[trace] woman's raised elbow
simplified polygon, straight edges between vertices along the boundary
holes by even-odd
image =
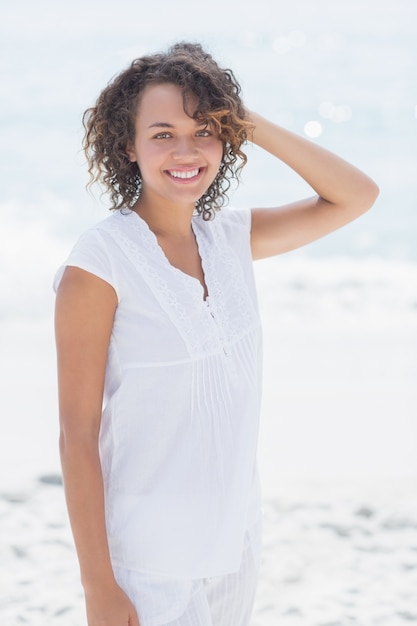
[[[363,184],[361,189],[358,194],[357,201],[357,205],[361,213],[364,213],[373,207],[378,197],[380,191],[378,186],[371,178],[367,177]]]

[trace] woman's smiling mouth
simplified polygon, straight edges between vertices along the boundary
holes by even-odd
[[[203,168],[193,168],[195,169],[181,170],[166,170],[167,174],[171,177],[177,179],[184,180],[191,180],[197,178],[201,172]]]

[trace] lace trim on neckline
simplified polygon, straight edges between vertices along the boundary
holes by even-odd
[[[102,226],[115,241],[140,274],[184,340],[191,356],[217,352],[225,342],[232,344],[259,320],[255,305],[249,292],[238,256],[228,243],[220,219],[205,221],[199,216],[193,217],[192,226],[196,237],[209,297],[207,301],[203,300],[203,288],[198,280],[171,265],[158,243],[156,236],[141,217],[130,209],[116,214],[104,222]]]

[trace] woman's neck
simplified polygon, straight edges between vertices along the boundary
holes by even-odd
[[[145,220],[149,228],[155,235],[160,236],[176,238],[189,238],[191,231],[191,222],[195,207],[192,205],[175,205],[168,202],[147,202],[145,198],[139,198],[132,208],[141,218]]]

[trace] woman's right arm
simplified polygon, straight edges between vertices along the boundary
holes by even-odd
[[[107,355],[117,300],[114,289],[107,283],[94,275],[75,267],[67,267],[57,291],[55,323],[58,366],[59,410],[60,418],[60,451],[67,505],[73,534],[79,560],[82,584],[85,590],[88,626],[140,626],[133,605],[115,581],[111,564],[107,539],[104,508],[104,492],[98,446]]]

